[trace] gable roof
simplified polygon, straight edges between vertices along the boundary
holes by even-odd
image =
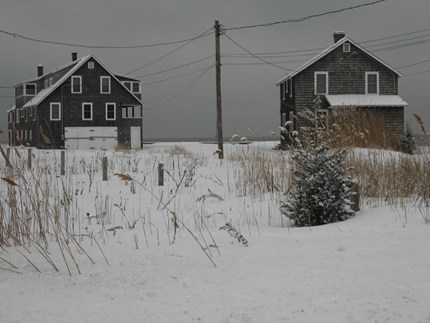
[[[56,82],[49,87],[44,89],[39,92],[29,101],[22,108],[33,106],[37,106],[42,102],[55,90],[59,87],[70,77],[83,65],[91,58],[92,58],[106,70],[111,76],[115,80],[120,84],[139,102],[143,105],[142,101],[133,94],[123,83],[119,81],[117,77],[104,66],[97,58],[92,55],[87,55],[73,62],[63,66],[55,71],[55,73],[65,68],[70,67],[74,63],[75,65],[62,77]],[[32,81],[38,80],[43,77],[38,77],[37,79],[33,79]],[[47,73],[43,75],[50,74],[51,73]]]
[[[295,76],[307,68],[327,55],[332,52],[344,43],[349,42],[369,56],[376,61],[390,70],[394,73],[401,77],[404,75],[392,67],[363,47],[349,38],[345,37],[340,40],[324,50],[319,54],[295,70],[284,77],[275,84],[279,86],[282,82]]]

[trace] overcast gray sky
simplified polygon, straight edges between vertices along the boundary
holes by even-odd
[[[1,0],[0,15],[0,29],[34,38],[78,44],[124,46],[176,41],[197,36],[211,29],[216,19],[227,28],[292,19],[369,2],[371,0],[216,0],[72,0]],[[357,42],[372,40],[428,29],[405,37],[393,38],[362,44],[394,68],[430,60],[430,0],[387,0],[375,5],[312,19],[297,23],[227,31],[228,36],[253,53],[296,51],[331,46],[333,31],[345,31],[348,36]],[[214,57],[168,72],[161,71],[197,61],[213,55],[215,50],[214,34],[193,41],[169,56],[130,75],[143,78],[144,124],[144,138],[168,137],[172,138],[191,137],[214,137],[216,123],[215,68],[201,75],[214,61]],[[250,128],[267,136],[279,126],[279,95],[274,83],[285,75],[287,71],[265,64],[252,57],[230,55],[246,53],[223,35],[221,39],[223,124],[225,137],[235,134],[248,137]],[[11,86],[19,82],[36,76],[36,66],[41,63],[47,72],[71,61],[71,51],[77,51],[79,57],[92,53],[111,71],[124,74],[143,66],[179,47],[182,44],[136,49],[92,49],[37,43],[0,33],[0,86]],[[405,119],[413,124],[412,113],[418,113],[430,129],[430,113],[428,96],[430,73],[414,74],[430,70],[430,62],[399,69],[406,76],[400,80],[400,94],[409,104]],[[7,130],[7,109],[14,105],[13,90],[0,88],[0,129]],[[295,69],[313,56],[303,56],[303,52],[277,58],[265,57],[265,59],[285,68]],[[395,41],[400,42],[385,45],[381,44]],[[186,86],[187,90],[177,95]],[[398,47],[380,51],[388,47]]]

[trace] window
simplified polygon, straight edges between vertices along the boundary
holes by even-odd
[[[93,118],[93,104],[91,103],[82,103],[82,120],[92,120]]]
[[[132,85],[132,92],[134,93],[138,93],[142,92],[140,90],[140,82],[133,82]]]
[[[131,85],[132,82],[128,81],[126,81],[125,80],[124,85],[127,89],[131,91],[132,90]]]
[[[48,83],[49,87],[53,85],[53,77],[50,77]]]
[[[72,76],[71,81],[71,93],[75,93],[79,94],[82,93],[82,76]]]
[[[94,69],[94,62],[90,61],[89,63],[88,61],[88,69]]]
[[[122,117],[125,118],[141,118],[141,106],[124,106],[122,109]]]
[[[328,72],[315,72],[315,94],[328,94]]]
[[[109,76],[101,76],[100,79],[100,93],[105,94],[110,94],[111,89],[111,85],[110,78]]]
[[[47,77],[44,81],[44,88],[48,88],[49,86],[49,81]]]
[[[53,102],[54,103],[50,103],[50,120],[55,121],[61,120],[61,103]]]
[[[106,120],[115,120],[116,118],[116,104],[114,103],[106,103]]]
[[[349,42],[345,42],[343,45],[343,52],[349,53],[351,49],[351,46]]]
[[[379,94],[379,73],[377,72],[366,72],[366,94]]]
[[[24,89],[24,95],[36,95],[36,84],[32,83],[27,83],[29,84],[25,84]]]

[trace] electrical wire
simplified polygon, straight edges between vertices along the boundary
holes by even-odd
[[[254,54],[235,41],[231,38],[225,33],[224,32],[224,36],[228,38],[229,40],[249,54],[267,64],[283,70],[286,71],[294,71],[291,69],[282,67],[268,61]]]
[[[398,67],[395,69],[400,69],[409,67],[417,65],[428,62],[430,62],[430,59],[428,59],[423,61],[422,61],[414,63],[413,63],[406,65]]]
[[[136,72],[145,68],[169,56],[174,53],[193,42],[195,40],[210,34],[213,33],[212,28],[211,28],[200,35],[190,40],[178,47],[164,55],[163,55],[156,59],[144,65],[134,69],[126,74],[127,75]]]
[[[352,10],[363,7],[374,5],[383,2],[387,1],[385,0],[378,0],[376,1],[370,2],[354,6],[347,7],[340,9],[328,11],[320,13],[307,16],[301,18],[297,18],[286,20],[273,22],[269,23],[250,25],[237,27],[226,28],[223,30],[232,30],[247,29],[259,27],[266,27],[275,25],[279,24],[290,23],[296,23],[300,22],[314,18],[333,14],[342,12]]]
[[[206,70],[206,68],[205,68],[194,71],[182,74],[177,75],[172,77],[159,80],[150,82],[143,82],[142,84],[143,86],[148,85],[155,84],[170,80],[179,78],[181,77],[190,75],[198,73],[204,70]]]
[[[211,55],[206,57],[189,63],[181,65],[171,68],[157,72],[152,73],[143,75],[142,76],[134,77],[137,79],[142,79],[149,76],[152,76],[160,74],[174,70],[179,69],[183,67],[192,65],[209,59],[214,57],[214,55]]]
[[[9,32],[5,30],[0,29],[0,33],[6,34],[15,38],[19,38],[35,42],[48,44],[61,45],[82,48],[105,49],[135,49],[142,48],[155,47],[175,44],[187,42],[195,40],[206,36],[212,33],[204,33],[198,36],[191,38],[175,41],[150,44],[138,45],[119,46],[105,45],[90,45],[70,43],[39,39],[22,35],[21,34]]]
[[[154,106],[151,106],[147,108],[144,108],[144,110],[150,110],[158,108],[164,106],[168,103],[169,103],[175,99],[180,95],[190,88],[192,86],[202,77],[212,68],[213,68],[214,64],[213,64],[206,68],[204,72],[190,82],[181,89],[177,91],[173,92],[176,93],[173,97],[166,101],[161,103]],[[158,101],[163,98],[159,98],[151,101],[149,102],[154,102]]]

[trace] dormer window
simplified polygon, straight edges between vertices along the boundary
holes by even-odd
[[[36,95],[36,84],[34,83],[26,83],[24,87],[24,95],[27,95],[32,96]]]
[[[366,80],[366,94],[379,94],[379,73],[377,72],[366,72],[365,78]]]
[[[125,81],[123,83],[126,88],[133,93],[141,93],[140,84],[140,82]]]
[[[351,44],[349,42],[345,42],[344,44],[343,42],[343,52],[348,53],[351,51]]]

